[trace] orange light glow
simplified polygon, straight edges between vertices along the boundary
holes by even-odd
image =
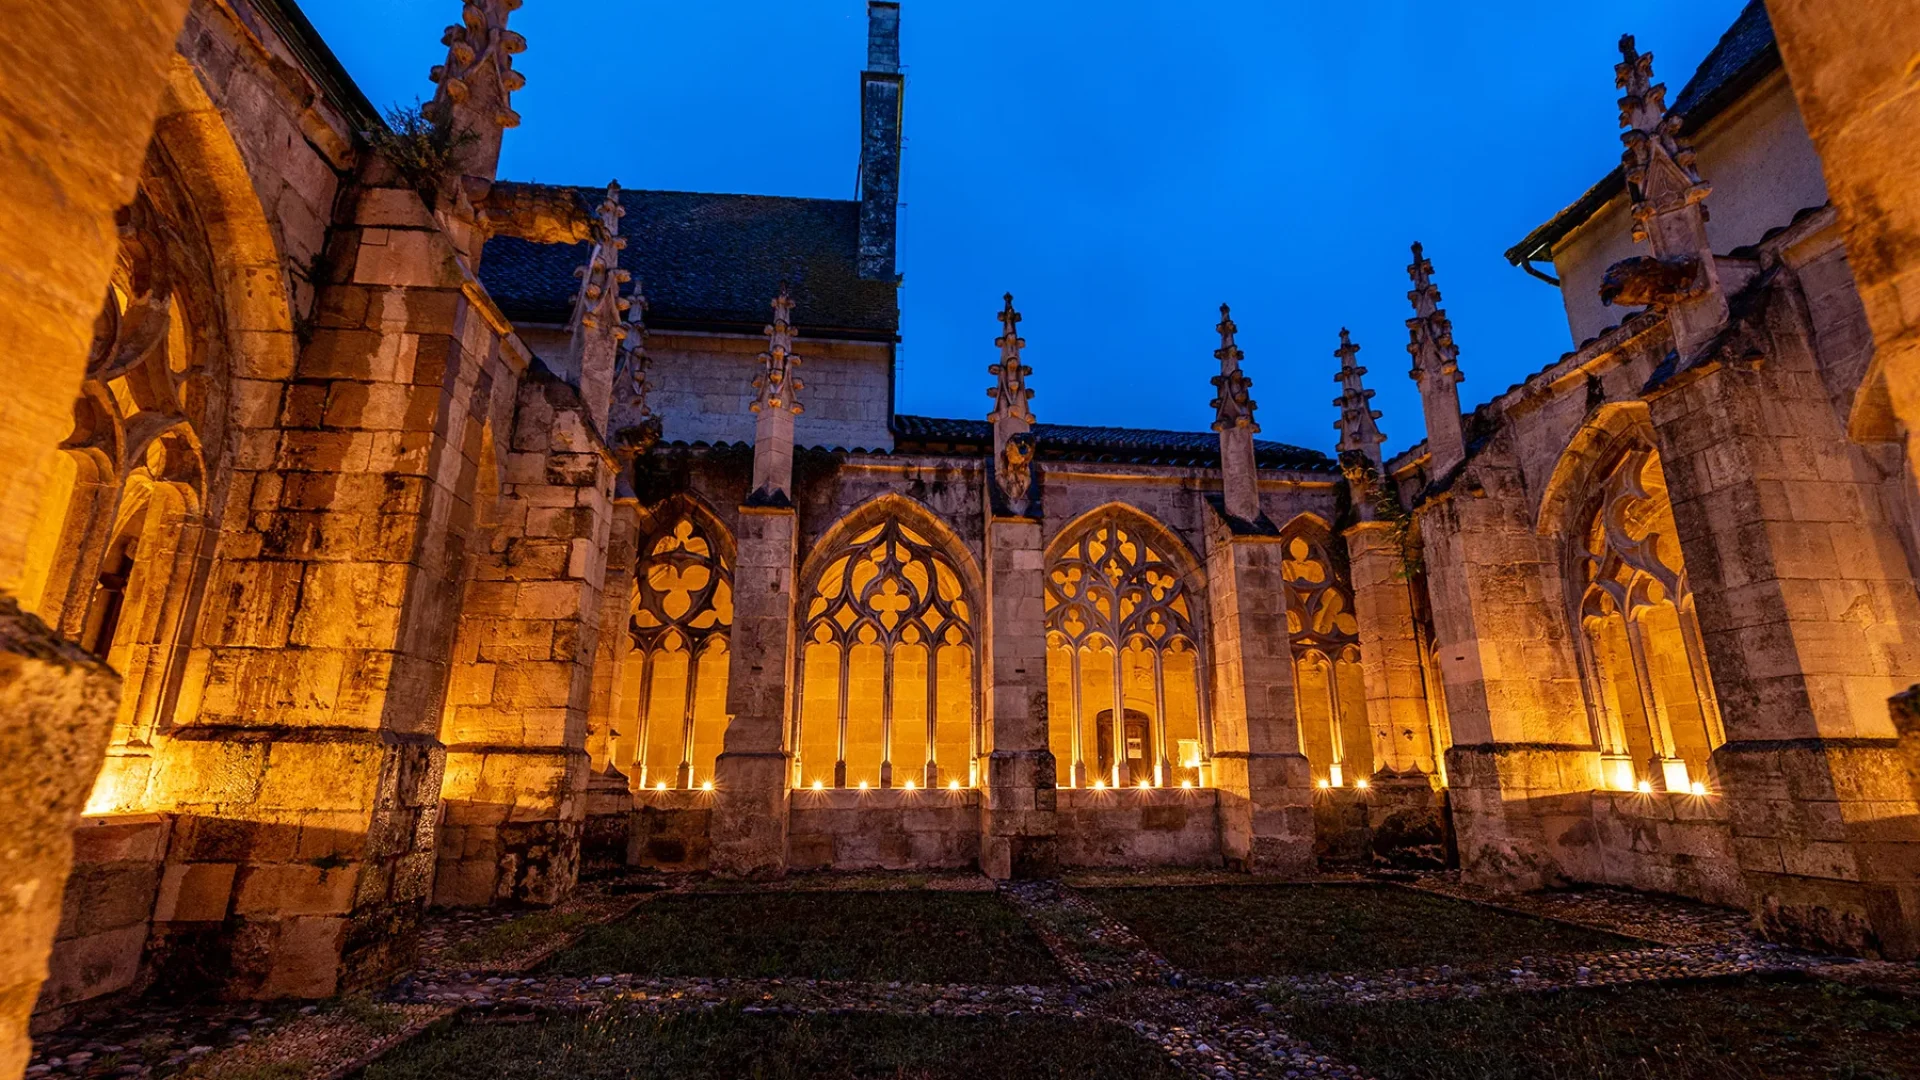
[[[1370,786],[1369,780],[1362,778],[1355,781],[1355,786],[1357,789],[1364,790],[1368,789]]]
[[[903,789],[907,791],[913,791],[916,787],[915,782],[909,779],[903,782]]]
[[[822,780],[817,779],[812,782],[812,789],[815,791],[820,791],[824,789],[824,784]]]
[[[869,790],[869,783],[863,779],[858,785],[858,789],[863,792]]]
[[[957,780],[952,780],[949,784],[949,790],[957,792],[961,790],[961,783]]]
[[[706,792],[710,792],[714,790],[714,783],[710,780],[702,783],[701,790]]]

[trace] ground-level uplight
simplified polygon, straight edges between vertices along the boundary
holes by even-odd
[[[710,792],[714,790],[714,785],[713,781],[709,780],[702,783],[701,790],[705,792]]]

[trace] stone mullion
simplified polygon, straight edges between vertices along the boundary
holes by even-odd
[[[1588,677],[1588,684],[1592,689],[1590,707],[1598,721],[1594,738],[1601,749],[1603,765],[1625,763],[1627,775],[1604,777],[1618,788],[1631,788],[1636,773],[1625,729],[1625,721],[1619,712],[1613,671],[1601,660],[1596,639],[1595,619],[1583,618],[1576,643],[1578,657]]]
[[[1073,754],[1073,787],[1080,788],[1087,786],[1087,754],[1081,746],[1085,740],[1081,731],[1081,724],[1085,724],[1085,706],[1081,701],[1081,654],[1081,646],[1077,642],[1068,645],[1068,662],[1073,672],[1073,729],[1071,733],[1071,750]]]
[[[852,644],[851,639],[840,643],[838,649],[838,677],[836,691],[836,759],[834,773],[834,787],[841,788],[847,787],[847,761],[849,726],[850,675],[851,671],[850,657]]]
[[[1152,653],[1152,673],[1155,701],[1155,714],[1153,726],[1156,771],[1155,782],[1157,786],[1171,786],[1173,781],[1171,764],[1167,752],[1166,698],[1163,654],[1161,648],[1153,648]]]
[[[653,787],[653,782],[649,770],[649,746],[651,719],[652,682],[657,664],[658,650],[654,648],[641,648],[636,646],[635,651],[640,654],[640,672],[636,720],[635,771],[638,785],[642,788]]]
[[[882,789],[891,788],[893,772],[892,762],[894,695],[894,642],[882,638],[882,665],[883,669],[881,711],[882,756],[880,770],[879,785]]]
[[[1339,694],[1337,661],[1323,654],[1315,654],[1320,656],[1324,663],[1331,759],[1330,778],[1336,787],[1342,785],[1345,779],[1343,712]]]
[[[926,687],[927,691],[926,738],[926,748],[923,784],[929,791],[938,788],[940,776],[937,743],[938,725],[937,721],[939,653],[938,642],[929,634],[926,650]]]
[[[694,787],[693,759],[699,673],[701,666],[701,654],[689,639],[688,648],[688,667],[685,683],[681,724],[681,752],[675,785],[685,790]]]
[[[1667,769],[1677,758],[1677,752],[1664,698],[1656,684],[1647,653],[1642,621],[1637,618],[1625,617],[1624,626],[1634,671],[1636,686],[1648,724],[1654,752],[1659,757],[1661,769],[1659,780],[1663,788],[1667,786]]]
[[[1725,743],[1727,737],[1709,670],[1696,616],[1691,609],[1676,604],[1676,613],[1682,634],[1688,663],[1689,677],[1704,717],[1711,750]]]
[[[1117,633],[1113,642],[1112,680],[1113,708],[1111,722],[1114,761],[1108,781],[1119,789],[1130,785],[1131,779],[1125,735],[1124,660],[1124,649]]]

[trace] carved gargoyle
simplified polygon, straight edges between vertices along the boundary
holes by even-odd
[[[1032,482],[1032,465],[1036,452],[1033,437],[1028,432],[1010,436],[1003,450],[997,477],[1001,487],[1010,502],[1017,504],[1025,502]]]
[[[1660,258],[1649,256],[1636,256],[1615,264],[1607,271],[1600,289],[1603,304],[1664,309],[1704,295],[1708,288],[1699,260],[1691,257]]]

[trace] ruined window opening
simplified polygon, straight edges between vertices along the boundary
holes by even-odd
[[[1287,621],[1294,659],[1296,710],[1303,748],[1316,779],[1336,788],[1371,775],[1375,756],[1366,707],[1364,678],[1351,587],[1340,564],[1329,555],[1327,536],[1313,528],[1290,529],[1282,570],[1288,593]]]
[[[1678,532],[1656,450],[1643,447],[1624,453],[1600,485],[1578,530],[1573,534],[1579,655],[1607,784],[1617,789],[1658,788],[1690,792],[1705,781],[1711,754],[1725,740],[1687,578],[1675,538]]]
[[[1061,786],[1205,786],[1211,775],[1211,740],[1205,713],[1196,614],[1184,573],[1126,517],[1116,511],[1086,523],[1048,569],[1045,592],[1051,741]]]
[[[898,521],[890,520],[865,528],[833,556],[815,582],[802,611],[802,657],[792,783],[801,788],[977,786],[980,749],[974,604],[954,563],[922,535]]]
[[[691,516],[681,516],[647,542],[637,573],[629,625],[634,647],[628,661],[639,712],[632,753],[635,782],[642,788],[695,788],[712,778],[725,727],[729,637],[733,618],[731,573],[706,529]]]

